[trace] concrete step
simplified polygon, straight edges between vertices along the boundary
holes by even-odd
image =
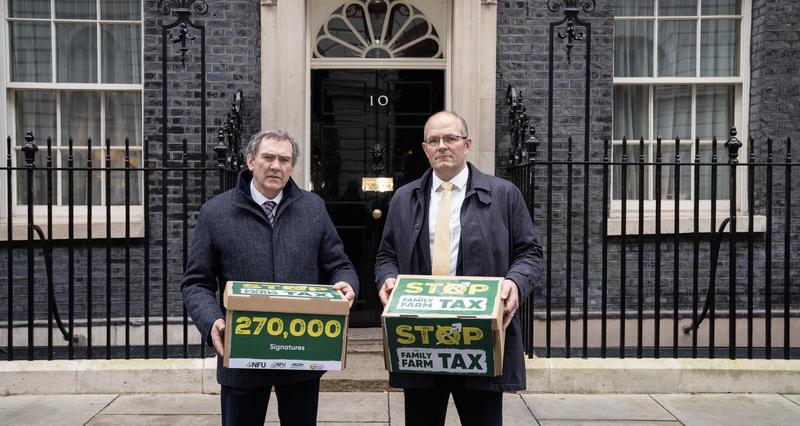
[[[321,383],[321,389],[325,391],[336,391],[340,392],[361,391],[378,391],[389,390],[388,379],[388,373],[385,368],[384,360],[382,352],[380,353],[348,353],[347,357],[345,370],[341,371],[330,371],[323,375]]]
[[[537,358],[526,360],[528,392],[557,393],[727,393],[779,393],[800,394],[800,360],[654,359],[580,359]],[[34,361],[0,362],[0,395],[31,394],[174,393],[219,393],[219,386],[216,382],[216,358],[199,359],[187,359]],[[388,373],[384,366],[381,328],[349,329],[346,367],[344,371],[325,373],[321,383],[321,390],[331,392],[378,391],[396,391],[388,386]]]
[[[321,383],[321,390],[337,392],[374,391],[392,390],[388,384],[388,373],[385,368],[383,353],[382,328],[351,328],[348,333],[348,350],[346,362],[346,367],[344,371],[329,371],[323,377]]]
[[[351,328],[348,333],[348,354],[366,354],[364,353],[379,354],[382,358],[383,348],[382,332],[381,328]]]
[[[527,391],[541,393],[657,393],[662,394],[689,393],[767,393],[800,394],[800,360],[656,359],[538,359],[526,360]],[[216,358],[189,359],[30,361],[0,362],[0,395],[23,394],[93,394],[116,393],[218,393],[220,388],[216,381]],[[345,371],[325,373],[321,386],[324,391],[395,390],[388,387],[388,374],[384,367],[382,355],[373,353],[351,353],[348,357]]]

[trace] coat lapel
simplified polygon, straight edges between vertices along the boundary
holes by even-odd
[[[470,174],[464,201],[461,211],[461,244],[459,248],[458,270],[461,275],[474,275],[475,267],[483,264],[484,259],[480,258],[480,246],[473,244],[464,244],[464,235],[481,238],[492,238],[488,235],[482,235],[484,229],[479,222],[480,215],[477,210],[481,208],[480,204],[489,206],[492,200],[491,188],[488,178],[469,162]]]
[[[431,263],[431,259],[429,243],[429,234],[427,220],[429,197],[430,190],[432,169],[429,169],[420,179],[416,181],[412,193],[414,218],[412,223],[415,228],[419,225],[419,229],[413,229],[413,241],[408,246],[409,253],[407,253],[409,259],[418,259],[419,263],[418,266],[423,273],[430,273]]]
[[[267,220],[262,208],[255,203],[250,194],[250,183],[252,179],[252,173],[248,170],[242,170],[237,179],[237,192],[234,198],[234,205],[237,207],[253,213],[265,221]],[[283,198],[278,207],[275,217],[276,221],[289,206],[295,201],[303,197],[303,193],[291,178],[290,178],[284,188],[283,193]]]
[[[277,221],[280,216],[289,208],[289,206],[297,200],[305,196],[303,193],[295,183],[292,178],[290,178],[284,188],[283,193],[283,199],[279,205],[276,214],[275,220]]]
[[[243,170],[238,174],[236,191],[234,195],[233,203],[236,207],[253,214],[262,219],[266,222],[266,216],[260,206],[258,206],[252,198],[250,192],[250,183],[252,179],[252,173],[248,170]]]
[[[491,187],[489,183],[489,179],[479,170],[470,163],[467,163],[470,170],[470,176],[467,188],[467,192],[465,195],[465,202],[473,195],[477,195],[479,201],[485,204],[490,204],[492,199],[491,194]]]

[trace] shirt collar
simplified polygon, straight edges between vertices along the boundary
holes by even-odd
[[[269,201],[273,201],[277,206],[281,201],[283,197],[283,191],[279,192],[275,197],[271,199],[266,197],[258,191],[251,180],[250,185],[250,191],[252,199],[260,206],[264,204],[265,202]]]
[[[469,177],[469,167],[465,166],[460,172],[449,181],[451,183],[455,186],[454,190],[462,190],[466,187]],[[432,174],[432,185],[431,187],[434,192],[437,190],[444,181],[437,176],[434,171]]]

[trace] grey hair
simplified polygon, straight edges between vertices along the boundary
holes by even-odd
[[[427,120],[424,126],[424,138],[428,139],[427,138],[428,126],[431,120],[440,115],[449,115],[458,119],[463,129],[463,137],[469,137],[468,127],[466,122],[464,118],[454,111],[442,110],[430,116]]]
[[[251,137],[246,148],[245,154],[247,159],[252,158],[258,150],[260,143],[265,139],[270,139],[280,141],[289,141],[292,147],[292,166],[295,166],[300,153],[298,144],[293,137],[283,130],[271,129],[262,130]]]

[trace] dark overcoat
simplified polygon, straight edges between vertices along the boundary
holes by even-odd
[[[496,276],[511,279],[517,284],[521,304],[529,295],[542,273],[542,250],[536,238],[529,213],[521,193],[516,186],[505,180],[483,174],[469,162],[470,175],[461,212],[461,240],[459,249],[458,274],[466,276]],[[432,175],[430,168],[422,177],[398,189],[391,200],[382,239],[376,261],[376,283],[380,289],[385,279],[402,274],[431,274],[431,266],[427,217]],[[463,380],[466,389],[500,391],[517,391],[526,389],[526,380],[523,351],[521,315],[519,309],[506,330],[502,375],[494,378],[469,377]],[[392,374],[389,381],[393,387],[414,388],[433,387],[437,376],[425,374]]]
[[[200,210],[186,269],[182,281],[182,293],[189,314],[206,342],[210,345],[210,330],[216,320],[224,317],[224,311],[216,294],[230,280],[310,284],[348,282],[358,294],[359,282],[353,266],[344,251],[343,245],[320,197],[301,189],[290,178],[283,191],[283,198],[278,207],[273,227],[269,225],[263,209],[252,200],[250,193],[251,172],[246,170],[240,173],[236,187],[209,200]],[[221,385],[243,387],[288,384],[320,377],[324,372],[239,369],[230,369],[222,367],[222,359],[218,356],[217,379]]]

